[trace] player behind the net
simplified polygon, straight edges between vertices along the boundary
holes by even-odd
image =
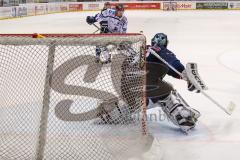
[[[168,41],[167,35],[162,33],[158,33],[152,38],[151,42],[151,46],[149,46],[146,56],[146,67],[149,73],[147,75],[147,88],[151,92],[147,92],[148,102],[151,100],[154,104],[161,107],[163,111],[166,115],[175,125],[179,126],[182,130],[186,132],[194,128],[198,118],[200,117],[200,113],[196,110],[190,107],[177,91],[173,87],[172,85],[168,83],[163,80],[165,73],[175,78],[182,79],[186,80],[188,85],[188,91],[197,91],[195,85],[195,81],[200,81],[201,79],[197,71],[196,64],[192,63],[188,63],[186,69],[183,65],[175,55],[174,53],[167,49]],[[191,79],[192,70],[190,69],[195,69],[195,73],[194,77],[198,76],[198,79]],[[179,72],[182,73],[183,77],[180,77],[174,70],[169,67],[171,66]],[[156,88],[150,88],[154,86],[159,86]],[[200,83],[205,87],[203,82]],[[155,55],[153,54],[157,54],[160,58]],[[161,57],[163,60],[160,60]],[[168,63],[162,62],[164,61]],[[191,67],[188,66],[191,65]],[[151,106],[157,106],[153,105]]]
[[[105,3],[103,10],[99,13],[94,16],[87,16],[87,20],[86,18],[87,23],[91,25],[95,23],[95,22],[99,22],[100,26],[100,34],[118,33],[123,34],[127,32],[127,28],[128,22],[126,16],[124,16],[124,6],[121,4],[117,4],[114,9],[112,8],[111,7],[110,3]],[[111,62],[111,54],[108,52],[106,47],[104,46],[96,46],[96,62],[107,63]]]

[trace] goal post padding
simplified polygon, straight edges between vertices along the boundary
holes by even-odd
[[[102,159],[122,159],[143,153],[152,140],[148,135],[146,121],[146,107],[143,89],[145,82],[144,68],[140,67],[144,56],[146,41],[145,35],[139,34],[108,34],[104,35],[94,34],[42,34],[45,38],[36,39],[30,34],[0,34],[0,130],[0,158],[11,159]],[[95,54],[96,46],[104,47],[112,56],[112,63],[103,65],[95,62]],[[135,60],[134,64],[131,63]]]

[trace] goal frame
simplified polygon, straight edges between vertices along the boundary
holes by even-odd
[[[142,34],[138,33],[130,33],[126,34],[39,34],[46,38],[47,43],[42,42],[42,46],[48,44],[49,49],[48,50],[47,66],[46,73],[44,88],[43,102],[43,106],[41,114],[39,131],[38,135],[39,135],[37,150],[37,155],[36,159],[38,160],[42,160],[44,157],[44,149],[46,141],[47,128],[48,124],[48,117],[50,98],[51,86],[51,82],[54,64],[55,50],[55,49],[57,45],[61,45],[61,41],[60,43],[55,43],[57,38],[75,38],[73,39],[82,38],[94,38],[94,40],[102,37],[110,37],[115,36],[120,37],[139,36],[143,36]],[[0,44],[7,45],[40,45],[34,36],[34,34],[0,34]],[[141,109],[142,114],[143,116],[141,121],[142,125],[142,130],[143,136],[147,134],[146,124],[147,114],[146,98],[144,94],[143,96],[143,101],[144,105]],[[140,56],[144,57],[146,50],[146,37],[144,36],[145,38],[143,39],[144,43],[144,51],[140,53]],[[19,38],[27,38],[27,43],[25,42],[19,42]],[[16,40],[10,40],[11,36],[12,37],[16,38]],[[80,42],[76,40],[76,44],[74,43],[76,45],[84,41]],[[66,44],[66,41],[62,42]],[[71,45],[73,44],[72,42]],[[145,81],[144,82],[146,85]],[[96,41],[97,44],[97,40]]]

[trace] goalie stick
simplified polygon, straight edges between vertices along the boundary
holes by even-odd
[[[225,107],[220,104],[214,99],[205,92],[203,88],[198,85],[194,86],[207,98],[212,102],[226,113],[229,115],[231,115],[235,109],[236,106],[234,102],[230,101],[229,105],[226,107]],[[150,53],[154,55],[154,56],[160,60],[175,72],[180,76],[183,78],[184,77],[183,74],[178,71],[162,58],[153,50],[150,47],[149,49]]]

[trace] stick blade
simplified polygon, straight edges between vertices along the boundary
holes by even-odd
[[[236,104],[233,102],[231,100],[227,108],[229,115],[231,115],[235,109],[236,108]]]

